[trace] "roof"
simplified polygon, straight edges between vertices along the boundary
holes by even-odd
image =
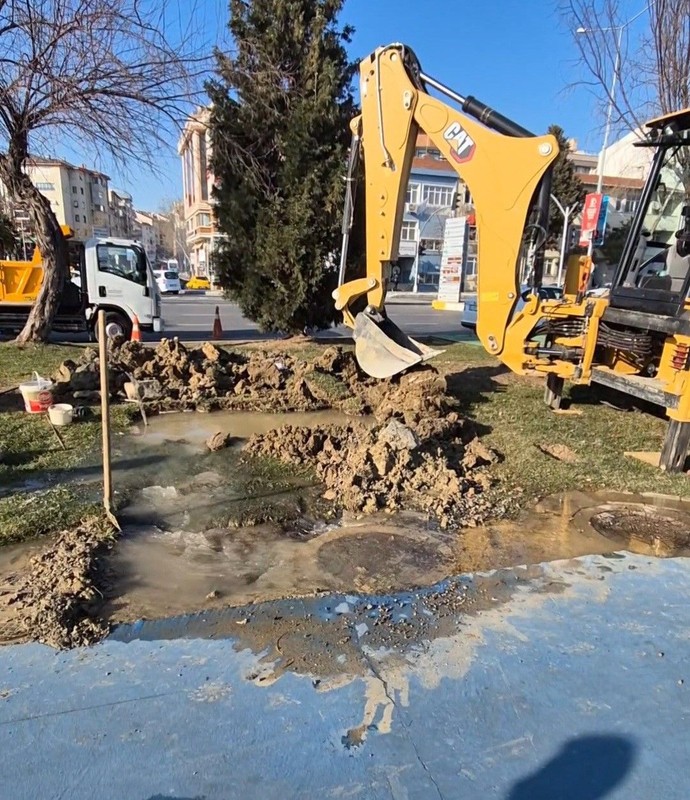
[[[635,189],[642,189],[644,185],[644,180],[630,177],[604,176],[603,184],[605,187]],[[596,186],[598,182],[598,176],[593,173],[586,174],[584,173],[576,173],[577,177],[584,186]]]
[[[27,160],[28,165],[33,166],[58,166],[73,170],[81,170],[97,176],[106,178],[107,180],[111,180],[106,174],[92,168],[87,167],[84,165],[76,166],[64,160],[57,158],[34,156],[30,156]]]
[[[684,130],[690,128],[690,108],[686,108],[668,114],[657,117],[645,123],[646,127],[654,129],[661,128],[672,122],[676,123],[679,129]]]
[[[457,178],[458,175],[454,168],[444,159],[440,159],[427,156],[422,157],[414,157],[412,165],[412,170],[418,170],[422,169],[446,174],[453,177]]]

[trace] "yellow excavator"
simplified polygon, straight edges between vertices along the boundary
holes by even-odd
[[[597,383],[663,407],[670,421],[658,465],[669,471],[682,470],[690,441],[690,259],[690,108],[650,121],[642,146],[653,148],[652,164],[614,277],[607,291],[590,291],[591,258],[575,259],[562,300],[539,299],[554,161],[559,153],[555,137],[535,135],[473,97],[464,97],[423,72],[414,52],[403,44],[380,47],[360,64],[361,114],[353,120],[338,288],[332,294],[353,334],[358,362],[371,377],[385,378],[433,357],[437,351],[406,336],[387,316],[385,302],[392,261],[396,258],[406,193],[418,132],[424,131],[468,187],[475,205],[478,247],[477,334],[483,346],[516,373],[546,376],[545,401],[553,408],[559,407],[565,379],[580,384]],[[366,243],[366,275],[345,279],[359,160],[364,164]],[[650,231],[658,231],[661,219],[673,218],[673,229],[666,232],[671,244],[649,264],[640,264],[639,244]],[[517,312],[521,268],[526,258],[532,293]],[[668,197],[676,198],[679,214],[669,216]],[[431,94],[432,90],[454,102],[451,106]],[[659,208],[663,185],[667,203]]]

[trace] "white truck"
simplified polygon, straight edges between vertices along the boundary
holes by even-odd
[[[58,311],[52,329],[59,332],[74,332],[85,331],[94,336],[98,310],[105,309],[106,323],[109,335],[122,334],[129,338],[135,315],[142,330],[162,331],[161,298],[157,283],[143,247],[134,241],[109,237],[91,239],[83,243],[68,239],[70,275],[64,287]],[[40,253],[37,248],[31,261],[0,261],[0,330],[17,332],[24,326],[43,279],[43,272]],[[65,233],[69,237],[72,232],[67,229]]]

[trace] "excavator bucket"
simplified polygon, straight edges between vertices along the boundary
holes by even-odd
[[[410,367],[434,357],[444,352],[427,346],[407,336],[389,318],[383,318],[377,321],[363,311],[356,316],[353,337],[355,341],[355,355],[360,366],[369,376],[380,379],[390,377]]]

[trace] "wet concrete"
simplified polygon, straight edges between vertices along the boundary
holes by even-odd
[[[226,638],[198,638],[199,617],[122,626],[113,637],[92,648],[61,653],[33,644],[0,649],[0,793],[17,800],[48,797],[91,798],[203,798],[207,800],[303,798],[359,798],[367,800],[447,798],[497,798],[501,800],[662,798],[684,800],[690,787],[687,770],[689,657],[687,609],[690,598],[690,561],[629,555],[618,558],[592,557],[458,580],[449,592],[459,600],[483,584],[485,597],[498,599],[476,613],[467,613],[465,603],[434,605],[434,592],[392,595],[385,601],[394,611],[386,626],[375,626],[366,604],[340,596],[278,602],[235,612]],[[401,646],[380,646],[373,632],[385,627],[401,639],[414,609],[428,625]],[[315,657],[320,643],[310,644],[318,624],[325,637],[343,649],[325,665]],[[261,616],[273,634],[273,648],[249,635]],[[300,646],[306,658],[296,671],[290,663]]]

